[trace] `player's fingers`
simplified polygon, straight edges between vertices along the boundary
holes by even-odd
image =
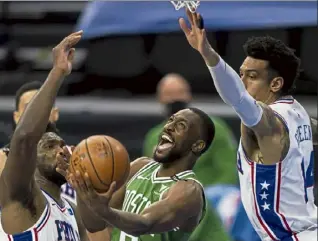
[[[71,186],[76,190],[78,189],[77,186],[77,184],[74,179],[74,176],[71,172],[68,176],[68,181]]]
[[[61,171],[62,170],[66,172],[68,170],[69,166],[69,165],[66,161],[62,161],[57,163],[57,169],[58,167]]]
[[[69,159],[71,156],[72,152],[71,147],[70,147],[66,145],[66,146],[63,147],[63,152],[64,154],[67,159],[68,162],[69,160]]]
[[[196,24],[198,28],[202,30],[203,28],[204,30],[204,21],[202,15],[201,15],[198,13],[196,13],[197,19],[196,20]]]
[[[72,36],[81,36],[83,34],[83,30],[79,30],[79,31],[71,33],[69,36],[69,37]]]
[[[75,48],[71,48],[68,56],[68,59],[71,63],[73,61],[75,54]]]
[[[189,21],[191,25],[192,28],[194,25],[194,20],[193,15],[187,7],[186,9],[186,13]]]
[[[94,190],[92,183],[89,176],[87,172],[85,172],[84,177],[84,179],[87,189],[90,191]]]
[[[110,198],[111,198],[116,189],[116,182],[112,182],[107,192],[107,197]]]
[[[75,177],[78,187],[80,190],[86,193],[88,192],[88,190],[86,186],[85,182],[81,174],[78,170],[76,170]]]
[[[190,34],[191,32],[191,31],[188,27],[186,22],[185,19],[181,18],[179,20],[179,24],[181,28],[185,34],[186,36]]]

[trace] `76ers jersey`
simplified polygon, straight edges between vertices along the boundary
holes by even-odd
[[[272,165],[264,165],[253,162],[248,159],[240,142],[238,153],[237,168],[238,166],[241,189],[241,196],[244,207],[251,222],[261,239],[267,241],[271,240],[298,241],[297,233],[301,232],[308,229],[317,227],[317,208],[314,203],[313,188],[314,181],[313,172],[314,158],[312,136],[312,131],[309,116],[302,106],[294,99],[281,99],[270,105],[271,108],[282,121],[289,133],[290,145],[289,151],[284,159],[276,164]]]
[[[54,199],[48,194],[43,191],[44,196],[47,200],[47,204],[41,216],[34,226],[30,228],[26,231],[20,234],[13,235],[9,235],[4,232],[0,224],[0,240],[3,241],[68,241],[80,241],[79,233],[77,223],[75,218],[74,211],[68,201],[64,200],[64,206],[60,207]]]

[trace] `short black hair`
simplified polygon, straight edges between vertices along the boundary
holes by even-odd
[[[206,113],[201,110],[197,108],[191,107],[193,108],[189,108],[191,111],[198,115],[201,120],[202,124],[202,127],[201,127],[203,131],[201,132],[205,135],[203,136],[206,146],[205,144],[205,148],[201,151],[200,155],[207,151],[211,144],[212,144],[215,134],[215,126],[212,120]]]
[[[15,107],[17,111],[19,106],[21,96],[25,93],[32,90],[39,90],[41,88],[42,84],[40,81],[31,81],[33,82],[28,82],[21,86],[16,92],[15,103]]]
[[[300,59],[295,55],[294,51],[287,46],[282,41],[269,36],[264,36],[262,37],[252,37],[247,40],[243,47],[246,55],[253,58],[258,59],[265,60],[269,62],[269,67],[275,71],[284,79],[284,83],[281,92],[282,95],[290,94],[294,91],[296,87],[295,82],[299,75],[300,69]]]

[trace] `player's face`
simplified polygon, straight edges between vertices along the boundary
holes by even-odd
[[[37,167],[41,175],[42,175],[48,180],[54,183],[59,186],[63,185],[66,181],[64,177],[56,171],[57,163],[57,154],[61,152],[63,152],[63,146],[65,146],[65,143],[59,136],[52,132],[48,132],[50,133],[45,133],[42,138],[38,144],[37,151],[37,155],[38,160],[37,163]]]
[[[14,120],[16,124],[17,124],[22,115],[26,108],[29,103],[35,95],[36,94],[38,90],[31,90],[26,92],[21,95],[19,104],[18,108],[19,109],[14,112]],[[49,121],[53,123],[57,122],[59,118],[59,112],[58,108],[54,107],[51,112],[50,116]]]
[[[154,153],[154,159],[159,162],[163,163],[172,162],[185,156],[189,154],[192,150],[193,145],[196,141],[200,139],[200,120],[198,116],[189,109],[184,109],[171,116],[168,120],[159,139],[158,145],[156,147]]]
[[[273,82],[271,77],[271,73],[269,70],[267,61],[258,59],[255,59],[251,57],[247,57],[244,61],[240,69],[240,75],[243,82],[249,94],[255,99],[262,102],[266,103],[270,99],[273,94]]]

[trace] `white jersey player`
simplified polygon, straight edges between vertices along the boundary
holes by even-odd
[[[70,49],[81,39],[82,31],[70,35],[63,40],[53,50],[53,67],[43,85],[30,102],[19,121],[11,139],[9,153],[0,177],[0,195],[1,217],[0,240],[21,241],[87,241],[88,237],[80,219],[70,203],[61,197],[61,187],[66,181],[65,177],[59,173],[57,168],[58,160],[69,160],[71,155],[63,139],[53,132],[45,132],[51,111],[58,91],[64,79],[71,71],[73,57],[75,49]]]
[[[188,17],[192,27],[189,29],[184,19],[180,19],[180,24],[191,46],[200,53],[207,65],[217,90],[224,102],[232,107],[242,122],[240,146],[238,153],[238,167],[240,178],[242,200],[250,220],[262,240],[307,241],[317,241],[317,210],[314,204],[312,187],[313,183],[313,137],[317,136],[317,129],[312,129],[312,122],[304,109],[290,94],[299,73],[300,62],[292,50],[281,41],[268,36],[251,38],[243,45],[246,57],[240,69],[240,76],[215,52],[208,41],[205,31],[202,26],[203,22],[199,14],[188,11]]]
[[[63,200],[65,204],[61,207],[49,194],[42,191],[47,201],[47,204],[42,214],[37,222],[31,227],[27,230],[19,234],[11,235],[6,234],[0,224],[0,241],[19,241],[23,240],[30,241],[40,241],[45,240],[54,241],[63,240],[76,241],[80,241],[79,232],[76,219],[74,214],[74,210],[67,200]]]
[[[310,119],[307,113],[301,105],[295,100],[291,98],[289,99],[281,99],[270,105],[270,106],[284,123],[289,132],[290,144],[289,150],[285,158],[276,164],[270,165],[259,164],[250,160],[247,156],[241,142],[239,146],[237,166],[239,171],[242,201],[250,220],[255,229],[263,240],[313,240],[301,237],[310,234],[300,233],[305,230],[313,234],[310,230],[317,228],[317,208],[314,203],[313,189],[314,181],[313,170],[314,160],[312,138],[312,131]]]

